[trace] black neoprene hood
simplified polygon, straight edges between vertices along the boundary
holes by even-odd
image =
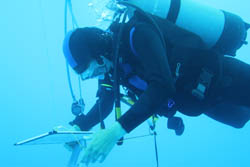
[[[79,74],[85,71],[88,67],[91,61],[100,57],[100,55],[104,55],[106,52],[110,52],[112,47],[112,44],[110,36],[104,31],[98,28],[94,27],[87,27],[83,28],[79,28],[74,31],[71,36],[69,41],[69,45],[70,51],[73,57],[77,63],[77,66],[73,69]]]

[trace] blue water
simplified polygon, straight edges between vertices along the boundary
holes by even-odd
[[[18,147],[12,146],[16,142],[49,131],[54,127],[58,125],[65,125],[74,118],[70,111],[70,107],[72,101],[68,87],[66,75],[65,61],[62,54],[62,42],[64,35],[64,1],[35,0],[27,1],[11,0],[13,1],[2,1],[0,7],[0,52],[1,56],[0,67],[0,76],[1,80],[0,89],[1,94],[0,125],[1,134],[0,143],[0,167],[62,167],[66,166],[70,153],[61,145],[23,146]],[[235,129],[219,123],[204,116],[193,118],[183,116],[186,126],[186,130],[183,136],[178,137],[171,131],[166,128],[166,119],[160,119],[157,125],[160,167],[171,167],[249,167],[250,149],[250,127],[249,123],[242,129]],[[104,163],[92,165],[93,167],[98,166],[106,167],[115,166],[123,167],[132,166],[136,166],[151,167],[156,166],[155,161],[153,141],[153,137],[148,137],[124,142],[124,146],[118,147],[116,146]],[[235,13],[241,16],[245,21],[250,22],[250,15],[249,10],[250,2],[246,0],[237,1],[233,0],[210,0],[206,2],[213,6]],[[96,19],[88,10],[87,1],[72,0],[76,12],[77,20],[79,20],[81,26],[90,26],[94,24]],[[86,104],[86,111],[95,103],[95,93],[97,84],[95,80],[82,83],[83,92]],[[250,45],[241,48],[238,52],[238,58],[250,63]],[[147,124],[143,124],[132,132],[129,136],[134,136],[148,133]],[[79,97],[78,84],[77,78],[72,71],[73,86],[77,97]],[[114,120],[113,115],[111,115],[106,122],[109,126]]]

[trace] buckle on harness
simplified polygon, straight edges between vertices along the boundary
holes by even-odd
[[[181,63],[178,62],[176,65],[176,69],[175,74],[174,82],[176,82],[180,76],[180,73]]]
[[[196,88],[192,90],[192,95],[196,97],[200,100],[203,100],[205,98],[205,94],[207,90],[210,86],[213,76],[215,75],[206,68],[202,68],[202,71],[198,80],[198,83]]]

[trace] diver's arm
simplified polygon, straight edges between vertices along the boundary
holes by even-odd
[[[142,24],[135,27],[133,38],[133,44],[135,49],[137,53],[138,59],[143,67],[144,75],[144,79],[146,79],[148,86],[144,93],[142,94],[137,102],[118,120],[119,122],[126,131],[129,132],[139,125],[152,115],[157,109],[165,101],[169,98],[173,97],[175,93],[175,88],[173,78],[172,78],[165,49],[157,32],[152,27],[147,24]]]
[[[112,111],[114,102],[114,94],[112,86],[113,83],[111,82],[109,77],[106,75],[104,80],[99,80],[98,85],[98,91],[97,96],[99,97],[95,104],[91,109],[86,115],[81,115],[76,117],[74,121],[72,121],[73,126],[74,125],[78,125],[79,126],[81,130],[90,130],[92,127],[101,122],[101,117],[103,121]],[[100,117],[99,107],[101,110],[101,115]]]

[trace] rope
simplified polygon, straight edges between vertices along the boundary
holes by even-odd
[[[125,138],[122,140],[130,140],[140,138],[152,136],[154,134],[148,134],[146,135],[135,136],[133,137]],[[118,143],[121,142],[123,141],[118,141]]]
[[[157,167],[159,166],[159,162],[158,153],[157,141],[156,136],[157,138],[157,134],[154,130],[153,136],[154,134],[154,145],[155,149],[156,161]]]

